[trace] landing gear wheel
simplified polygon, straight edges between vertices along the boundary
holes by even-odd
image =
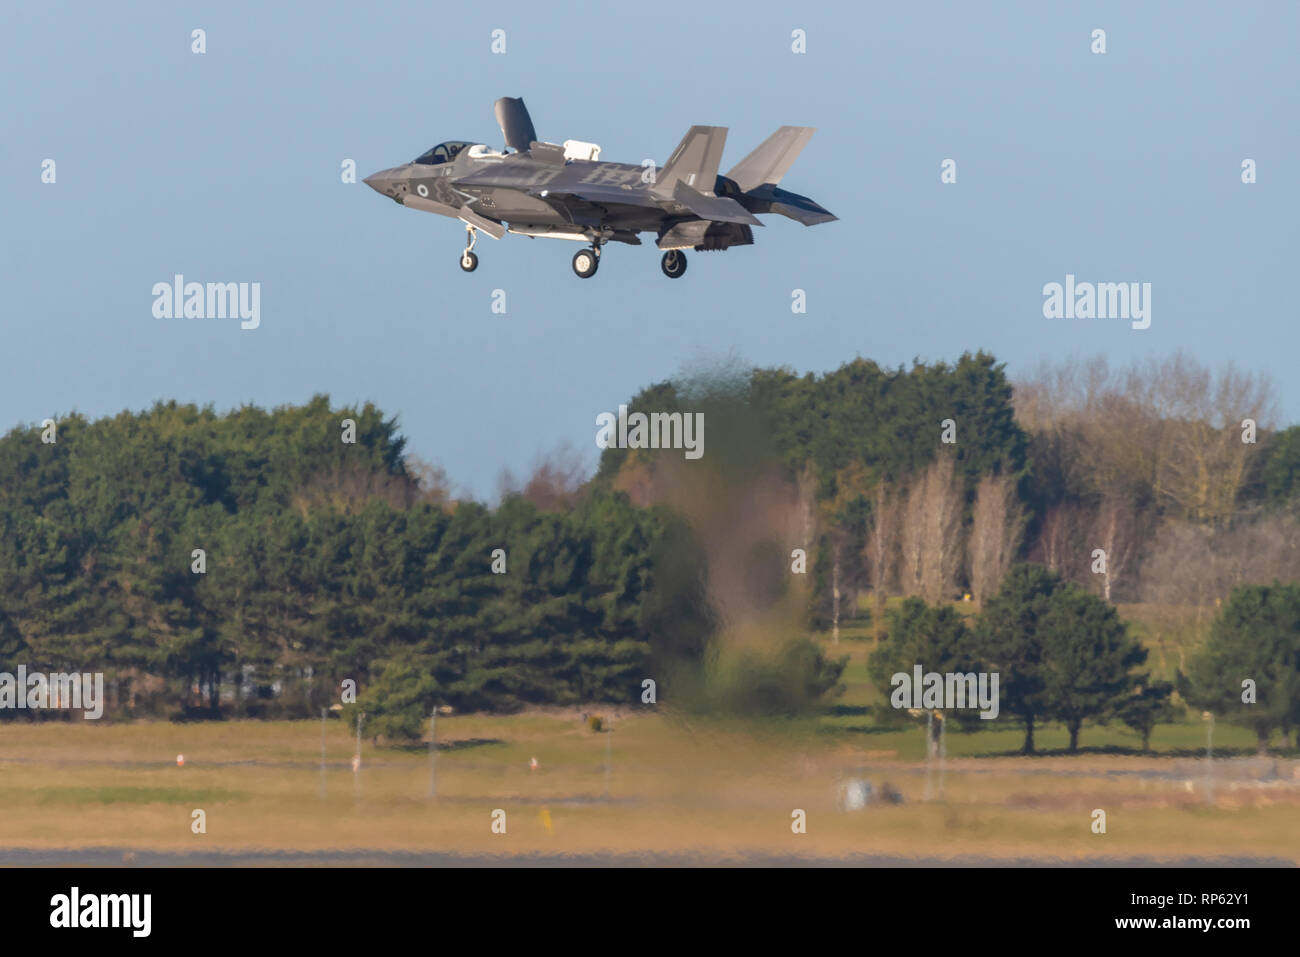
[[[599,262],[599,254],[596,248],[583,249],[574,255],[572,262],[572,267],[575,273],[581,278],[589,278],[596,273]]]
[[[466,228],[467,232],[467,245],[460,260],[461,269],[467,272],[472,272],[477,268],[478,260],[476,254],[472,252],[477,236],[477,231],[475,227],[467,224]]]
[[[661,262],[661,269],[666,276],[674,279],[679,278],[685,273],[687,266],[685,253],[680,250],[670,250],[663,255]]]

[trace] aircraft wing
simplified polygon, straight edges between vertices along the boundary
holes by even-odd
[[[702,219],[720,222],[741,223],[752,225],[763,225],[760,221],[737,202],[725,197],[707,196],[679,180],[673,190],[673,200],[683,206]]]
[[[617,204],[670,211],[677,206],[684,207],[695,216],[711,221],[763,225],[761,221],[732,199],[705,195],[678,180],[671,200],[638,189],[606,184],[575,184],[557,189],[541,189],[530,191],[530,195],[543,199],[561,201],[566,198],[602,205]]]
[[[659,202],[644,190],[632,189],[625,189],[618,185],[596,184],[575,184],[555,189],[542,188],[530,191],[528,195],[546,200],[562,200],[567,197],[595,204],[617,204],[658,209],[662,208]]]

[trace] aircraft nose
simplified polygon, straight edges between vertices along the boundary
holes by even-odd
[[[383,170],[370,175],[362,181],[376,191],[383,195],[391,195],[393,179],[390,174],[392,170]]]

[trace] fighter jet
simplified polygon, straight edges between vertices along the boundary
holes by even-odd
[[[474,248],[479,230],[498,240],[507,233],[572,240],[590,244],[572,257],[572,270],[583,279],[596,275],[603,245],[610,241],[641,245],[640,232],[653,233],[663,254],[660,268],[667,277],[678,279],[686,272],[686,250],[721,250],[753,243],[752,226],[762,226],[755,213],[778,213],[808,226],[838,218],[809,198],[777,187],[811,137],[814,128],[783,126],[723,176],[717,173],[728,129],[714,126],[692,126],[663,167],[600,162],[598,145],[572,140],[559,144],[539,141],[522,98],[503,97],[494,104],[505,145],[500,151],[471,141],[449,141],[438,144],[409,163],[375,173],[363,182],[404,206],[461,220],[467,227],[467,244],[460,258],[461,269],[472,273],[479,263]]]

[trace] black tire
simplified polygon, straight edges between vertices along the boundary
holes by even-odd
[[[674,279],[680,278],[685,273],[687,266],[686,254],[680,250],[670,250],[665,252],[661,260],[661,268],[665,275]]]
[[[472,272],[478,267],[478,257],[473,251],[466,251],[463,255],[460,261],[461,269],[467,272]]]
[[[585,279],[594,276],[598,269],[599,261],[597,252],[593,249],[584,248],[575,254],[572,261],[572,267],[576,275]]]

